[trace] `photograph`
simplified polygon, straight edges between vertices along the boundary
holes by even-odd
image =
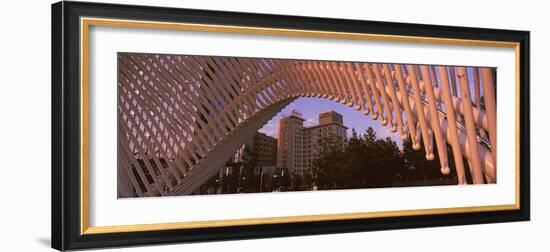
[[[462,186],[497,183],[497,134],[496,109],[497,69],[493,67],[442,65],[424,65],[388,62],[358,62],[300,59],[289,59],[118,52],[117,57],[117,118],[117,198],[199,195],[264,193],[422,186]]]
[[[494,5],[455,5],[453,11],[434,5],[412,4],[410,8],[372,8],[381,12],[364,12],[360,4],[349,5],[337,16],[330,7],[324,14],[304,5],[304,13],[279,13],[240,7],[201,8],[183,1],[174,5],[124,4],[62,1],[51,5],[51,31],[51,69],[44,64],[34,69],[51,71],[51,97],[44,91],[6,92],[52,98],[51,114],[37,112],[44,106],[28,102],[36,99],[20,99],[5,108],[28,106],[32,113],[22,113],[30,122],[22,124],[9,118],[6,124],[35,126],[51,115],[51,134],[42,137],[51,141],[51,196],[38,198],[50,201],[51,247],[60,251],[117,247],[140,246],[155,250],[157,244],[194,243],[199,249],[213,241],[247,240],[307,236],[330,243],[304,242],[305,246],[282,248],[278,238],[275,245],[250,247],[292,251],[298,248],[335,250],[369,244],[375,250],[387,250],[389,243],[407,251],[430,232],[430,245],[417,248],[447,248],[451,237],[460,237],[474,246],[497,247],[507,243],[486,242],[488,232],[509,241],[514,240],[502,226],[506,222],[529,222],[531,218],[531,108],[531,33],[529,26],[508,20],[511,12],[494,12]],[[18,141],[14,148],[27,158],[13,158],[16,163],[41,154],[43,148],[28,150],[28,143],[42,143],[33,137],[14,133]],[[325,239],[325,235],[367,231],[369,239],[352,244]],[[17,53],[17,61],[7,61],[27,72],[15,76],[26,81],[29,60]],[[424,229],[412,236],[406,231],[397,238],[395,229]],[[376,15],[386,10],[403,19],[387,19]],[[514,227],[526,234],[529,226],[518,223]],[[411,15],[433,9],[436,16]],[[500,17],[492,27],[487,13]],[[48,178],[45,173],[24,177],[35,179]],[[29,86],[23,81],[9,81],[15,86]],[[216,250],[229,250],[224,241]],[[523,7],[505,7],[512,12]],[[289,7],[302,6],[295,0]],[[32,189],[42,191],[34,182]],[[360,15],[348,15],[360,9]],[[454,15],[454,22],[445,22]],[[455,226],[442,233],[446,226]]]

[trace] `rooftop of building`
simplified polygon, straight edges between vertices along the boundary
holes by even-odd
[[[304,127],[304,130],[317,128],[335,124],[345,128],[346,129],[348,129],[349,128],[342,123],[334,121],[329,121],[331,122],[322,123],[321,125],[320,121],[318,125],[316,125],[308,127]],[[305,119],[296,114],[292,114],[280,119],[283,120],[294,119],[302,121],[302,122],[306,120]],[[342,115],[337,112],[333,110],[329,109],[319,113],[319,115],[329,113],[333,113],[339,115],[340,117],[344,117]]]
[[[338,114],[339,114],[339,113],[331,109],[330,109],[323,111],[318,114],[322,114],[332,112]]]
[[[291,116],[287,116],[282,119],[281,120],[293,118],[296,119],[303,121],[305,121],[305,119],[299,116],[295,115],[289,115]]]
[[[270,139],[277,140],[277,138],[273,137],[261,132],[257,132],[256,134],[257,136]]]
[[[323,127],[335,124],[342,127],[346,129],[348,129],[348,127],[338,122],[328,122],[330,123],[320,124],[308,127],[304,127],[304,130],[307,130],[316,128]]]

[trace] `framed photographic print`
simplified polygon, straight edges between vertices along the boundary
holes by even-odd
[[[504,30],[213,11],[64,1],[52,5],[52,247],[61,250],[162,243],[251,238],[471,224],[529,220],[529,32]]]

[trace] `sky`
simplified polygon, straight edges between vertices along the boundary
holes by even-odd
[[[285,117],[285,115],[291,115],[293,110],[297,110],[302,114],[302,118],[305,119],[304,126],[307,127],[318,125],[318,114],[327,110],[333,110],[342,115],[343,119],[344,125],[348,127],[347,134],[350,138],[353,127],[359,135],[365,133],[368,127],[372,127],[375,131],[378,138],[385,138],[388,136],[392,138],[400,147],[402,143],[398,133],[392,133],[388,127],[382,126],[380,120],[374,121],[371,119],[371,115],[364,115],[362,111],[358,111],[341,103],[322,98],[300,97],[286,107],[261,128],[259,131],[273,137],[277,138],[277,124],[279,120]]]

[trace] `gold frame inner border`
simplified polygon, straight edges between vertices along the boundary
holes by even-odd
[[[484,212],[520,209],[520,161],[520,124],[519,120],[520,112],[519,108],[520,68],[520,44],[516,42],[510,42],[427,37],[355,33],[307,30],[218,25],[187,23],[157,22],[149,21],[80,17],[80,36],[81,106],[81,165],[80,190],[81,226],[80,235],[128,232],[151,231],[215,227],[247,225],[276,224],[285,223],[359,219],[389,217],[477,212]],[[258,218],[181,222],[146,224],[138,224],[114,226],[89,226],[89,48],[89,31],[91,26],[118,27],[150,29],[195,31],[209,32],[304,37],[353,39],[389,42],[405,42],[471,46],[501,47],[515,49],[515,62],[516,90],[515,107],[516,135],[515,200],[515,204],[444,208],[386,211],[355,213],[311,215]]]

